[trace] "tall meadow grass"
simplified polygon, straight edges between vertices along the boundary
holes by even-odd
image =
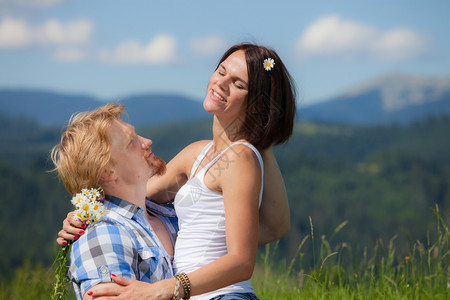
[[[434,234],[436,238],[432,241],[430,234],[426,243],[417,240],[411,244],[408,255],[400,255],[396,252],[395,245],[396,235],[386,245],[379,239],[372,250],[365,248],[358,252],[346,243],[340,243],[332,247],[325,237],[321,236],[320,247],[311,251],[304,251],[308,240],[314,248],[314,231],[311,220],[311,234],[305,237],[299,246],[295,256],[288,264],[286,261],[278,262],[274,260],[277,245],[267,245],[252,279],[257,294],[260,299],[312,299],[316,300],[325,299],[422,299],[445,300],[450,299],[450,239],[449,230],[437,206],[434,211],[436,215],[436,228]],[[303,265],[306,252],[312,253],[314,264],[306,269]],[[348,223],[344,222],[336,228],[335,233],[341,230]]]
[[[303,238],[294,257],[290,260],[275,259],[278,243],[269,244],[262,252],[252,279],[252,283],[260,300],[283,299],[305,299],[309,300],[336,299],[421,299],[445,300],[450,299],[450,238],[449,229],[436,206],[436,227],[425,242],[417,240],[412,242],[406,256],[395,252],[396,235],[386,244],[378,240],[373,249],[360,249],[342,242],[332,246],[325,237],[321,236],[319,240],[314,235],[314,227],[311,219],[311,233]],[[48,269],[39,264],[26,263],[16,270],[12,278],[0,281],[0,299],[50,299],[54,274],[52,269]],[[69,294],[67,299],[75,299],[71,286],[68,284]],[[335,234],[346,226],[348,222],[343,222],[335,230]],[[311,255],[312,264],[305,265],[306,255]],[[313,249],[307,249],[309,244]]]

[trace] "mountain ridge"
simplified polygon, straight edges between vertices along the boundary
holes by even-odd
[[[431,116],[450,115],[450,78],[444,77],[423,77],[407,74],[391,73],[360,84],[325,101],[307,106],[298,106],[298,116],[300,121],[332,122],[365,125],[372,125],[396,123],[405,124]],[[0,89],[0,112],[7,115],[29,117],[47,126],[64,125],[74,113],[93,109],[105,104],[106,101],[83,94],[67,94],[42,90],[16,89]],[[190,121],[211,118],[211,115],[204,111],[201,102],[181,95],[173,94],[148,93],[130,96],[114,101],[125,105],[127,114],[131,123],[138,126]]]
[[[388,111],[394,111],[399,110],[409,105],[415,105],[435,101],[450,91],[450,77],[426,77],[415,75],[400,73],[391,73],[375,78],[343,93],[342,96],[356,94],[360,93],[367,89],[376,88],[381,89],[383,108]]]
[[[0,112],[6,115],[16,117],[21,116],[34,119],[47,126],[60,126],[66,124],[72,115],[78,112],[94,109],[108,103],[106,101],[86,95],[68,94],[43,90],[19,89],[18,90],[8,89],[0,90]],[[111,102],[116,102],[125,105],[125,111],[132,124],[137,125],[145,125],[178,121],[189,121],[204,118],[208,118],[209,114],[204,111],[201,102],[182,96],[177,95],[151,94],[142,94],[122,98]]]
[[[387,124],[391,123],[406,124],[423,118],[444,115],[450,115],[450,78],[442,77],[423,77],[409,74],[391,73],[357,85],[353,88],[317,104],[301,108],[299,112],[300,119],[306,121],[333,122],[366,125]]]

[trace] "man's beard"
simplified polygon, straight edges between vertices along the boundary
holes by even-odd
[[[163,175],[166,171],[166,165],[165,161],[161,158],[156,156],[154,156],[151,162],[149,160],[148,162],[151,167],[152,167],[153,171],[153,175],[157,175],[159,176]]]

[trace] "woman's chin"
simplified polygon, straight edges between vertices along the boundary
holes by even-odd
[[[212,103],[211,99],[206,98],[203,103],[203,107],[206,112],[213,114],[217,111],[217,107]]]

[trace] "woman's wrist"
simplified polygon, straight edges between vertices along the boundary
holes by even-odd
[[[176,300],[179,299],[180,295],[180,290],[181,282],[177,279],[176,278],[176,282],[172,298],[172,300]]]
[[[167,299],[173,299],[175,291],[176,281],[176,279],[177,278],[173,277],[168,279],[162,280],[154,284],[161,284],[158,288],[163,296],[162,298]],[[180,285],[179,292],[179,298],[183,297],[182,296],[182,292],[181,294],[182,289]]]
[[[176,297],[186,300],[190,299],[191,293],[191,283],[186,273],[179,273],[173,277],[176,281],[173,296],[172,294],[172,299],[177,299]]]

